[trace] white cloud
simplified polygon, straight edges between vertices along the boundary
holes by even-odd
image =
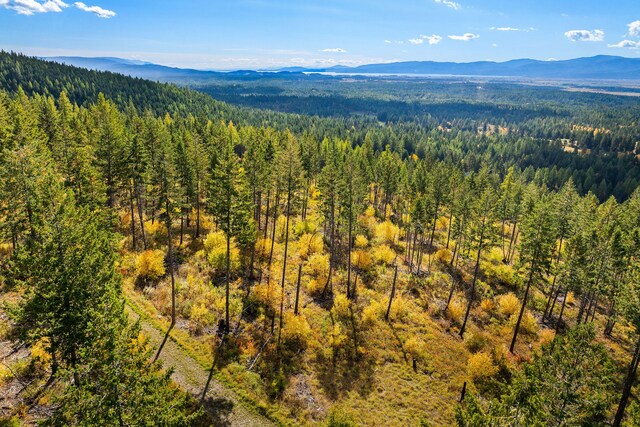
[[[384,43],[389,44],[404,44],[404,41],[398,40],[384,40]]]
[[[425,40],[430,44],[428,45],[435,45],[439,44],[442,39],[442,37],[438,35],[433,34],[429,36],[423,35],[421,35],[421,38]]]
[[[434,0],[435,3],[442,4],[452,9],[457,10],[461,9],[461,4],[454,1],[448,0]]]
[[[62,8],[68,7],[69,5],[60,0],[48,0],[43,3],[35,0],[0,0],[0,6],[1,6],[7,9],[15,10],[18,14],[27,15],[32,15],[36,13],[62,12]]]
[[[490,30],[506,32],[526,32],[535,31],[535,27],[520,28],[507,26],[505,27],[491,27],[489,28]]]
[[[422,44],[426,41],[430,45],[435,45],[439,43],[442,39],[442,37],[438,35],[434,34],[430,35],[421,35],[418,37],[407,40],[412,44],[417,45]]]
[[[110,18],[116,15],[114,11],[104,9],[98,6],[88,6],[81,2],[75,2],[74,5],[77,8],[86,12],[94,13],[97,16],[101,18]]]
[[[613,48],[627,48],[636,49],[640,48],[640,41],[624,40],[618,43],[614,44],[609,44],[608,47]]]
[[[340,53],[344,53],[348,52],[344,49],[342,48],[325,48],[327,49],[323,49],[322,52],[327,52]]]
[[[640,20],[635,20],[637,21],[631,22],[628,26],[629,28],[628,35],[634,37],[640,37]]]
[[[605,33],[599,29],[591,30],[571,30],[564,33],[564,35],[572,41],[581,41],[598,42],[603,41]]]
[[[471,33],[466,33],[462,35],[449,35],[448,38],[454,40],[461,41],[465,41],[465,42],[470,40],[477,39],[481,36]]]

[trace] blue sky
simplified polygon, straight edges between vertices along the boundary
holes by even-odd
[[[640,57],[640,0],[454,0],[272,0],[85,0],[86,3],[63,0],[0,0],[0,48],[38,55],[114,56],[144,60],[173,66],[214,69],[260,68],[291,65],[308,66],[418,60],[454,61],[505,60],[517,58],[562,59],[603,54]]]

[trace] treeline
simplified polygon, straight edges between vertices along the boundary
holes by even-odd
[[[348,139],[354,147],[361,145],[370,137],[375,150],[383,150],[387,145],[403,159],[415,153],[422,157],[431,156],[478,171],[481,165],[488,165],[504,176],[509,166],[515,166],[524,172],[527,180],[535,179],[541,185],[557,190],[571,178],[580,194],[594,193],[602,202],[612,195],[623,202],[640,183],[640,167],[632,152],[639,138],[636,101],[614,98],[625,108],[615,108],[593,94],[570,94],[554,89],[537,88],[531,89],[513,85],[489,84],[481,90],[474,84],[430,83],[425,94],[425,83],[404,83],[398,87],[392,83],[366,82],[344,84],[345,89],[330,89],[337,85],[334,79],[316,81],[297,78],[278,83],[294,87],[286,102],[300,103],[301,108],[286,111],[323,115],[312,106],[318,103],[334,112],[332,118],[237,107],[217,101],[195,91],[106,72],[97,72],[0,51],[0,86],[14,95],[20,86],[28,96],[36,94],[57,98],[63,90],[72,104],[88,106],[96,101],[100,92],[122,109],[149,110],[157,115],[193,116],[196,121],[234,121],[236,125],[267,126],[279,131],[289,130],[296,135],[308,134],[318,140],[335,138]],[[263,87],[274,81],[260,82],[250,87],[266,98],[263,104],[247,105],[278,109],[280,91]],[[565,152],[562,139],[578,141],[578,146],[594,150],[590,155]],[[246,95],[233,92],[222,98],[232,103],[244,105]],[[390,105],[405,104],[403,115],[390,114]],[[317,83],[321,91],[315,103],[309,94]],[[507,135],[500,135],[498,125],[509,129]],[[388,100],[385,90],[392,92]],[[507,102],[510,94],[516,98]],[[576,100],[574,105],[565,99]]]
[[[139,325],[130,322],[125,312],[118,263],[116,234],[113,225],[112,211],[105,208],[104,202],[112,196],[109,183],[113,182],[109,172],[115,159],[102,150],[101,142],[122,138],[123,134],[102,134],[99,143],[91,129],[106,129],[96,122],[90,123],[116,111],[113,104],[102,103],[102,108],[93,108],[91,113],[72,106],[63,93],[57,107],[47,98],[29,99],[22,92],[13,102],[3,94],[0,104],[0,225],[2,231],[2,271],[0,283],[4,291],[19,292],[19,303],[8,305],[12,327],[9,337],[29,346],[43,348],[49,369],[47,382],[29,391],[27,406],[36,405],[45,394],[54,395],[50,405],[54,414],[45,421],[46,425],[194,425],[202,421],[202,414],[193,400],[173,385],[170,371],[163,370],[159,362],[151,361],[152,350],[141,336]],[[25,388],[38,384],[38,364],[34,362],[32,378]]]
[[[520,295],[509,351],[517,352],[522,322],[530,321],[527,306],[542,312],[542,322],[562,333],[573,324],[592,324],[598,312],[608,319],[604,335],[610,335],[617,324],[631,325],[631,336],[638,343],[622,386],[618,388],[614,370],[589,371],[592,362],[606,357],[592,344],[593,334],[582,328],[554,341],[545,358],[571,351],[591,359],[578,365],[558,362],[576,393],[563,396],[581,418],[593,424],[604,421],[615,399],[620,409],[614,425],[620,425],[635,379],[640,347],[640,258],[640,189],[620,204],[612,197],[601,204],[592,192],[581,197],[570,177],[557,192],[514,168],[499,174],[490,163],[471,165],[430,154],[403,156],[397,146],[377,144],[370,133],[360,145],[339,137],[319,139],[312,133],[296,134],[267,127],[241,126],[228,122],[118,108],[102,95],[86,107],[73,104],[63,91],[58,99],[37,95],[29,97],[19,88],[15,97],[0,95],[0,236],[7,250],[2,258],[4,286],[26,292],[15,313],[16,334],[28,344],[42,343],[52,358],[51,379],[63,378],[73,384],[62,394],[54,420],[80,425],[85,420],[104,420],[104,424],[135,423],[147,416],[179,426],[197,415],[185,397],[169,386],[168,373],[162,373],[142,344],[133,340],[139,331],[126,322],[115,264],[114,231],[129,234],[133,252],[150,248],[146,227],[160,221],[167,229],[165,265],[171,278],[171,323],[164,342],[176,323],[175,269],[186,256],[183,239],[200,240],[205,213],[225,237],[225,253],[219,260],[225,288],[225,315],[216,328],[229,355],[236,342],[229,302],[235,277],[242,278],[248,294],[265,273],[281,290],[251,301],[250,312],[260,311],[270,318],[274,343],[261,365],[269,384],[284,381],[304,346],[281,335],[287,318],[285,296],[287,263],[300,263],[293,317],[299,316],[300,272],[313,247],[314,235],[322,236],[321,250],[327,249],[327,274],[314,292],[319,305],[342,298],[344,339],[330,341],[342,350],[333,354],[334,365],[339,356],[358,366],[364,315],[356,306],[360,286],[373,280],[367,245],[368,222],[381,220],[379,262],[396,270],[403,267],[417,281],[438,264],[459,279],[452,282],[444,310],[448,309],[457,290],[465,292],[466,302],[458,333],[463,337],[481,296],[491,291],[482,282],[514,287]],[[478,402],[464,406],[459,419],[485,420],[482,426],[505,411],[519,423],[558,424],[566,415],[538,404],[558,377],[533,374],[542,385],[513,393],[509,401],[501,391],[518,389],[532,372],[548,373],[544,357],[521,377],[505,376],[499,386],[485,391],[490,407]],[[499,248],[502,264],[516,269],[515,277],[488,270],[482,263],[489,251]],[[298,238],[309,242],[307,256],[288,256],[291,226]],[[318,205],[322,228],[314,231],[307,217],[312,199]],[[283,257],[273,278],[275,234],[282,233]],[[577,317],[568,321],[565,309],[570,292],[580,300]],[[119,229],[116,212],[128,212],[128,229]],[[544,295],[543,306],[531,306],[534,292]],[[439,222],[446,225],[446,239],[435,238]],[[395,294],[395,279],[384,319],[388,320]],[[590,374],[594,381],[577,383]],[[108,404],[100,399],[107,388]]]
[[[278,111],[330,117],[372,116],[385,123],[411,122],[433,127],[455,121],[459,129],[473,132],[490,124],[509,128],[510,132],[520,136],[545,139],[569,139],[581,147],[603,151],[626,152],[634,150],[640,131],[637,118],[640,107],[636,98],[603,94],[568,92],[559,87],[532,86],[503,82],[481,82],[440,79],[423,80],[412,78],[374,78],[358,76],[348,78],[312,75],[305,78],[263,77],[255,81],[233,78],[213,84],[197,84],[193,87],[228,103],[250,107],[273,109]]]

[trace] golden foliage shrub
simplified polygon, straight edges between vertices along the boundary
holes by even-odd
[[[256,252],[258,256],[262,258],[266,258],[269,256],[271,248],[272,241],[269,237],[265,239],[261,238],[256,242]]]
[[[356,250],[351,253],[351,262],[354,267],[363,271],[367,270],[373,266],[373,259],[367,251],[361,250]]]
[[[223,232],[219,231],[208,233],[204,241],[204,248],[208,262],[216,272],[220,273],[225,271],[227,258],[226,253],[226,238]],[[230,243],[230,266],[232,271],[236,271],[240,265],[240,253],[233,238]]]
[[[530,310],[525,310],[521,321],[520,328],[520,333],[527,335],[531,335],[533,336],[537,334],[539,328],[537,320]],[[514,325],[517,321],[517,314],[513,314],[510,319],[510,323]]]
[[[296,315],[287,311],[284,315],[284,324],[282,334],[282,338],[286,346],[291,349],[298,350],[302,350],[306,349],[312,333],[311,328],[308,323],[305,316],[301,315]]]
[[[48,341],[45,337],[45,339],[40,340],[33,345],[30,350],[31,356],[33,359],[44,365],[48,364],[52,358],[50,353],[45,349],[48,345]]]
[[[261,283],[254,286],[251,293],[252,297],[256,299],[260,303],[265,306],[275,308],[279,302],[277,301],[274,289],[275,286],[272,284]]]
[[[369,235],[373,234],[378,224],[374,216],[361,215],[358,220],[358,223],[360,227],[368,231]]]
[[[304,234],[311,234],[315,233],[318,229],[319,225],[316,218],[315,220],[311,215],[304,220],[300,220],[296,221],[293,227],[293,231],[296,236],[300,236]]]
[[[442,248],[435,253],[435,260],[443,264],[448,264],[451,260],[452,254],[450,250],[446,248]]]
[[[539,338],[538,343],[540,346],[543,345],[550,343],[555,337],[555,332],[553,329],[543,328],[538,334]]]
[[[200,302],[201,303],[194,304],[191,309],[190,318],[194,324],[196,333],[200,333],[204,327],[208,327],[215,323],[215,319],[213,315],[209,309],[204,303]]]
[[[401,320],[401,319],[405,318],[409,311],[408,300],[400,294],[396,294],[392,302],[390,313],[390,318],[397,320]]]
[[[346,343],[348,337],[346,333],[340,323],[335,323],[329,336],[329,340],[328,345],[334,352],[339,349],[342,345]]]
[[[404,349],[412,358],[416,359],[420,359],[424,358],[427,354],[427,344],[420,338],[416,336],[411,336],[404,344]]]
[[[363,309],[362,320],[364,324],[370,326],[376,323],[380,319],[384,316],[385,311],[386,307],[385,307],[383,302],[371,300],[370,304]]]
[[[11,254],[12,250],[12,247],[10,243],[0,243],[0,259],[3,258],[7,257]]]
[[[286,227],[286,217],[285,215],[281,215],[277,217],[276,228],[276,234],[275,232],[276,241],[280,242],[284,241],[285,237]],[[291,235],[292,229],[292,224],[290,220],[289,225],[289,229]]]
[[[345,294],[340,293],[335,296],[333,303],[332,312],[336,317],[341,318],[345,318],[349,317],[350,313],[349,309],[351,304],[351,303]]]
[[[442,216],[438,218],[437,223],[437,228],[440,230],[446,230],[448,226],[449,222],[448,218],[444,216]]]
[[[481,301],[480,306],[481,309],[484,313],[491,314],[496,310],[496,305],[495,303],[492,299],[486,298]]]
[[[303,268],[305,273],[315,278],[323,278],[328,276],[329,264],[329,255],[316,253],[310,256],[307,262]]]
[[[495,364],[491,355],[486,352],[478,352],[470,357],[468,361],[467,368],[468,375],[475,381],[490,378],[497,374],[499,368]]]
[[[509,285],[514,285],[516,278],[515,272],[512,266],[506,265],[501,262],[495,264],[491,262],[486,262],[482,261],[481,264],[481,268],[485,276],[489,282]]]
[[[152,222],[151,220],[144,221],[146,236],[151,239],[162,239],[167,237],[167,229],[164,223],[160,221],[156,220]]]
[[[306,259],[310,256],[317,253],[321,253],[323,250],[323,241],[322,236],[316,233],[312,234],[304,233],[300,238],[298,243],[299,247],[299,256],[304,259]]]
[[[388,265],[392,263],[395,258],[396,254],[390,247],[384,244],[372,249],[372,257],[376,263],[381,264]]]
[[[369,242],[367,238],[363,235],[362,234],[358,234],[355,239],[354,243],[355,247],[360,249],[365,248],[368,246]]]
[[[164,252],[160,250],[146,250],[137,256],[135,263],[137,276],[146,280],[156,280],[165,274],[164,257]]]
[[[389,220],[387,220],[375,226],[375,236],[378,241],[390,244],[393,244],[399,235],[399,228]]]
[[[459,295],[455,295],[452,299],[447,309],[447,316],[452,320],[457,323],[461,322],[465,312],[465,305],[463,299]]]
[[[498,310],[500,314],[506,317],[510,317],[519,311],[521,305],[520,301],[515,294],[511,293],[507,293],[497,297],[498,305]]]
[[[324,289],[326,284],[326,280],[312,279],[305,283],[304,287],[307,293],[311,295],[319,295]]]

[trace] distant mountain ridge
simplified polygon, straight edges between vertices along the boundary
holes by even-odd
[[[517,59],[504,62],[481,61],[465,63],[424,61],[396,62],[392,63],[370,64],[353,67],[336,66],[327,68],[308,71],[370,74],[374,73],[389,74],[412,74],[435,75],[514,77],[576,79],[623,79],[640,80],[640,58],[630,58],[615,56],[601,55],[597,56],[563,60],[545,61],[530,59]]]
[[[545,61],[530,59],[517,59],[503,62],[483,61],[463,63],[426,61],[416,61],[370,64],[353,67],[339,65],[325,68],[286,67],[271,71],[247,70],[224,72],[169,67],[142,61],[105,57],[90,58],[82,57],[49,57],[44,59],[90,69],[115,72],[141,78],[163,81],[193,80],[198,81],[227,76],[261,76],[275,72],[280,73],[327,72],[361,74],[397,74],[420,75],[470,76],[566,79],[609,80],[640,80],[640,58],[632,58],[603,55],[598,56],[552,61]]]

